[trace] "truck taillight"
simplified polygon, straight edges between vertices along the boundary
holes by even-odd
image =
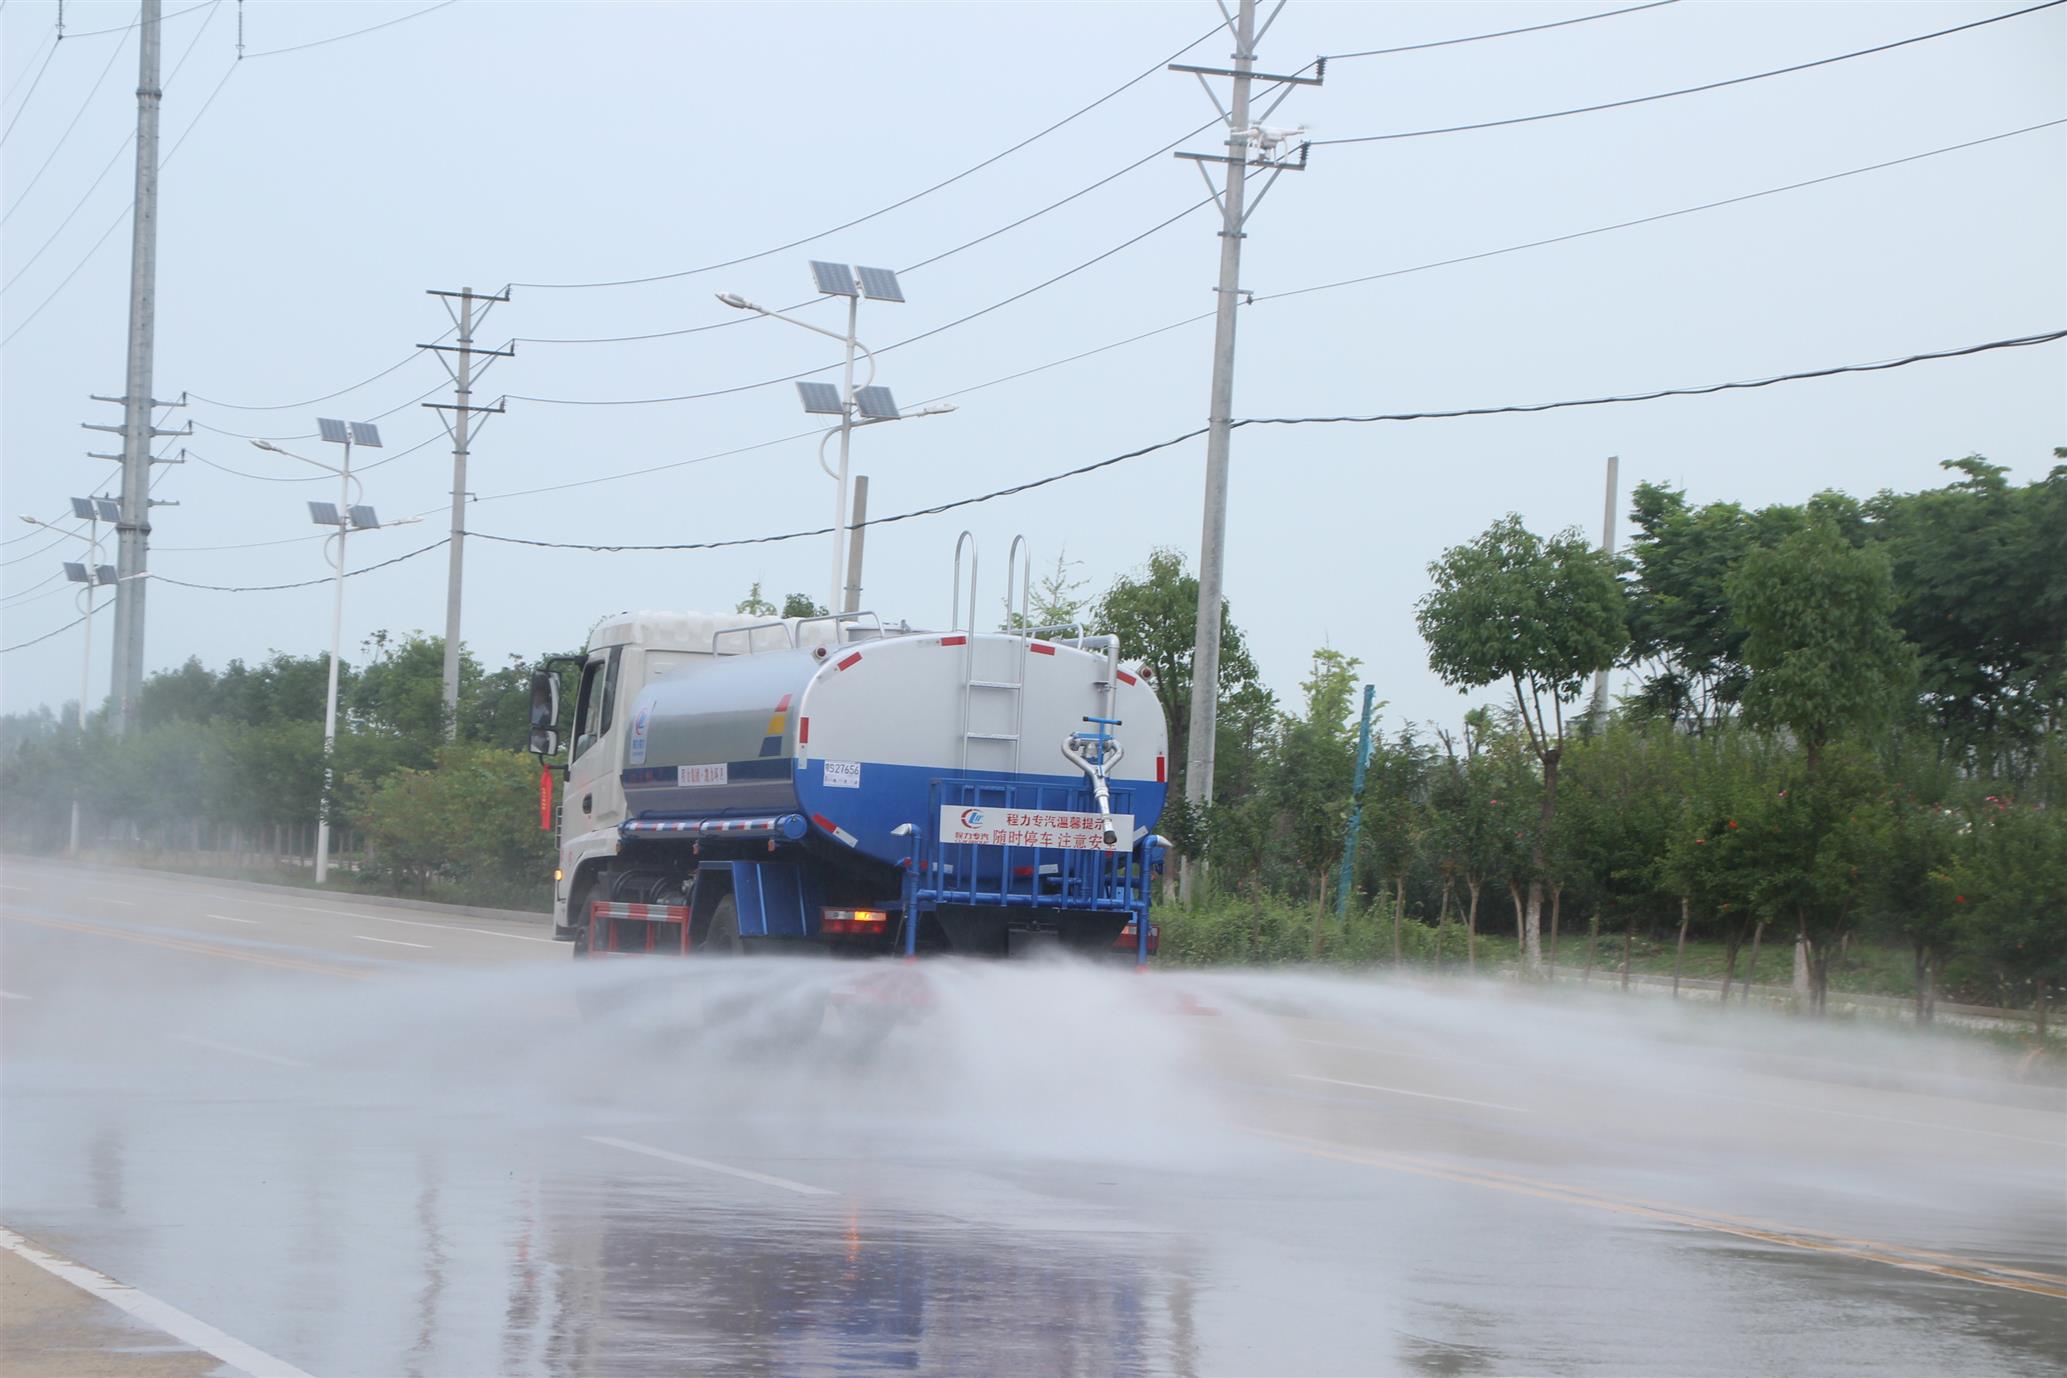
[[[877,936],[887,931],[888,913],[879,910],[826,908],[822,910],[821,932],[830,935]]]

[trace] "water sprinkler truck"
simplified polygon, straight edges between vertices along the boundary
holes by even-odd
[[[531,679],[531,749],[563,779],[553,932],[576,955],[813,952],[837,956],[1022,956],[1056,949],[1092,956],[1120,950],[1144,965],[1155,946],[1150,894],[1168,844],[1153,832],[1167,794],[1168,752],[1164,715],[1150,686],[1121,665],[1117,640],[1076,626],[977,632],[972,559],[968,616],[962,614],[959,567],[953,623],[947,632],[885,626],[872,612],[797,618],[653,611],[619,614],[600,623],[580,664],[570,733],[561,737],[560,664],[549,663]]]

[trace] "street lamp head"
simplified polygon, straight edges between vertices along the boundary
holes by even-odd
[[[746,310],[757,310],[754,304],[740,294],[727,292],[716,294],[719,301],[730,308]]]
[[[265,439],[254,439],[251,443],[256,447],[264,451],[278,453],[287,453]]]
[[[954,403],[937,403],[925,407],[911,414],[925,416],[950,414],[958,410]]]

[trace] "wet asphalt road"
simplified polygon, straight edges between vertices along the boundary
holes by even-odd
[[[2058,1094],[2008,1083],[1979,1044],[1809,1025],[1755,1014],[1479,987],[1031,966],[575,963],[535,927],[328,897],[9,859],[0,880],[0,1226],[161,1299],[295,1370],[318,1375],[677,1374],[2053,1374],[2067,1368],[2067,1108]]]

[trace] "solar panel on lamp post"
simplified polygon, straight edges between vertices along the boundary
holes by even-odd
[[[370,423],[318,418],[319,435],[325,442],[339,444],[343,450],[343,463],[336,467],[288,451],[267,441],[253,441],[257,447],[336,473],[340,481],[338,502],[309,501],[308,505],[312,523],[335,528],[333,611],[326,692],[322,777],[314,877],[319,886],[327,881],[334,777],[334,762],[347,536],[351,530],[371,530],[382,526],[372,507],[352,502],[352,487],[359,482],[350,471],[352,446],[380,448],[382,444],[377,427]],[[411,518],[388,525],[401,525],[418,520]]]
[[[798,387],[806,414],[839,415],[840,423],[836,430],[840,440],[838,468],[826,470],[837,482],[828,608],[853,612],[859,589],[851,586],[843,598],[841,585],[846,566],[846,546],[851,536],[848,526],[851,432],[859,425],[900,419],[887,388],[875,388],[875,357],[857,338],[859,302],[863,299],[902,303],[905,299],[894,270],[814,260],[809,264],[817,290],[823,295],[848,299],[847,329],[844,334],[762,307],[735,293],[719,293],[718,300],[726,306],[772,317],[843,342],[843,382],[836,391],[830,384],[799,382]],[[857,390],[853,377],[856,351],[867,357],[869,381]],[[823,439],[820,448],[820,466],[825,467]],[[934,408],[918,414],[936,414],[943,409]]]

